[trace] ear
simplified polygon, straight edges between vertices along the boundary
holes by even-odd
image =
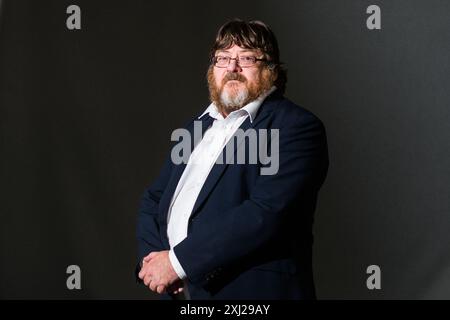
[[[276,64],[268,64],[264,69],[264,71],[263,71],[268,80],[273,84],[278,78],[278,73],[276,69]]]

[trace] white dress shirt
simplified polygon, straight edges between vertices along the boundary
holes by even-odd
[[[268,91],[257,99],[249,103],[240,109],[232,112],[225,118],[221,114],[214,103],[210,104],[203,114],[199,118],[199,119],[208,113],[214,120],[211,127],[205,131],[202,139],[195,147],[188,161],[174,193],[172,197],[168,212],[168,226],[167,233],[171,249],[169,252],[169,259],[177,275],[182,279],[186,279],[186,274],[173,251],[173,247],[186,238],[190,216],[196,201],[203,186],[208,176],[218,157],[229,140],[245,120],[249,117],[252,123],[260,106],[266,97],[277,88],[273,87]]]

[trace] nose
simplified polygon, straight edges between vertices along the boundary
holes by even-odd
[[[242,69],[239,65],[237,61],[238,58],[236,57],[232,59],[231,59],[228,66],[227,67],[227,71],[230,72],[238,72],[242,71]]]

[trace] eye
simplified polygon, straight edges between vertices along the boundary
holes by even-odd
[[[253,56],[242,56],[241,58],[240,56],[240,61],[248,63],[249,62],[253,62],[254,58]]]
[[[216,61],[220,63],[221,62],[225,62],[229,60],[229,57],[223,56],[217,56],[216,59]]]

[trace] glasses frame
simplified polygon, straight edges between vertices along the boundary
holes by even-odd
[[[237,56],[236,58],[227,57],[225,58],[229,58],[229,61],[227,65],[225,66],[217,66],[217,58],[220,56],[214,56],[212,59],[212,63],[215,67],[220,68],[226,68],[230,65],[231,61],[232,60],[236,60],[237,65],[238,65],[242,68],[246,68],[255,66],[258,61],[267,61],[267,59],[263,58],[259,58],[253,57],[255,58],[255,62],[251,65],[247,66],[241,66],[239,63],[239,58],[241,57]]]

